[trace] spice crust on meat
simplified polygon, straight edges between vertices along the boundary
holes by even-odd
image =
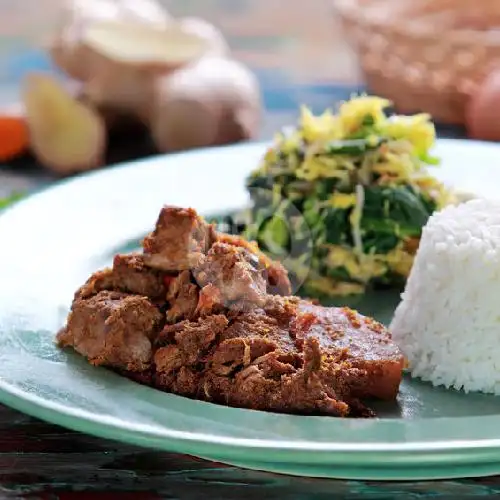
[[[106,366],[136,381],[167,392],[229,406],[277,412],[348,417],[371,417],[374,413],[362,402],[371,398],[391,400],[397,397],[405,359],[383,325],[348,308],[326,308],[307,300],[292,296],[288,276],[282,265],[271,260],[260,251],[257,245],[238,237],[219,233],[192,209],[167,206],[161,210],[154,230],[143,240],[143,253],[115,256],[112,268],[96,271],[76,293],[66,324],[56,337],[60,347],[70,347],[96,365]]]

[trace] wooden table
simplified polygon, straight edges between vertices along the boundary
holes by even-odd
[[[0,405],[0,498],[79,499],[222,499],[315,500],[343,498],[360,499],[481,498],[492,498],[500,494],[500,477],[447,481],[392,483],[319,480],[281,476],[229,467],[188,457],[147,450],[107,441],[69,431],[28,417]],[[345,43],[336,21],[331,12],[329,0],[215,0],[164,0],[175,14],[201,15],[221,26],[228,37],[237,57],[251,65],[261,79],[266,110],[261,136],[268,139],[276,129],[295,120],[299,103],[307,103],[317,111],[345,98],[362,87],[362,79],[352,53]],[[0,197],[13,190],[28,190],[52,183],[55,179],[28,158],[13,165],[0,167]],[[119,139],[114,142],[108,159],[110,163],[149,155],[153,153],[147,138]],[[0,23],[22,21],[23,11],[16,2],[12,2]],[[41,16],[57,3],[52,0],[39,0],[29,8],[38,8]],[[462,137],[464,131],[439,125],[439,133],[443,136]],[[25,69],[12,77],[11,86],[16,87],[15,79],[21,77]],[[0,79],[0,102],[3,83]]]
[[[102,440],[49,425],[0,406],[0,498],[22,498],[52,500],[101,500],[140,500],[167,499],[198,500],[202,498],[209,500],[235,499],[254,500],[328,500],[345,498],[351,500],[387,500],[437,498],[441,499],[494,498],[500,494],[500,479],[495,478],[424,482],[392,482],[340,481],[289,477],[229,467],[188,457],[143,449]]]

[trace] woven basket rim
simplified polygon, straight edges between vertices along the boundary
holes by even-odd
[[[435,40],[442,40],[443,36],[443,31],[438,31],[431,26],[427,27],[410,22],[401,23],[400,19],[396,21],[388,19],[371,19],[363,8],[360,7],[359,0],[332,0],[334,10],[343,18],[348,20],[354,24],[368,27],[372,27],[400,37],[416,39],[427,42]],[[487,48],[500,48],[500,35],[493,37],[488,32],[470,29],[448,29],[446,32],[446,39],[447,43],[455,43],[461,45],[473,43],[475,45],[481,45]]]

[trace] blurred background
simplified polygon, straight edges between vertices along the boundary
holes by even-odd
[[[202,17],[219,28],[227,39],[235,58],[245,63],[255,72],[261,84],[265,111],[259,133],[259,138],[270,138],[276,129],[295,120],[300,102],[307,102],[319,111],[336,100],[346,97],[361,84],[361,80],[355,58],[346,41],[339,33],[338,21],[333,13],[330,0],[315,0],[307,2],[288,0],[285,6],[281,0],[160,0],[173,15]],[[49,71],[63,76],[51,59],[47,49],[59,26],[65,0],[0,0],[0,108],[9,116],[20,100],[20,90],[23,79],[32,71]],[[0,196],[14,190],[22,190],[52,178],[51,172],[39,168],[30,160],[23,157],[21,162],[16,158],[5,158],[0,173]],[[113,149],[109,162],[143,156],[151,151],[141,143],[124,151],[121,144]]]
[[[428,112],[434,117],[439,136],[468,137],[496,140],[498,135],[491,104],[499,97],[500,81],[494,68],[500,59],[499,40],[500,1],[484,0],[480,3],[465,0],[293,0],[158,0],[175,17],[195,16],[213,25],[222,32],[231,50],[230,57],[246,66],[258,79],[262,100],[262,119],[257,130],[248,137],[226,140],[231,143],[241,139],[269,139],[280,128],[295,121],[301,104],[306,104],[316,113],[364,90],[390,98],[400,112]],[[62,13],[71,0],[0,0],[0,132],[5,141],[22,141],[20,129],[24,111],[20,88],[30,72],[49,72],[62,81],[69,78],[54,61],[47,50],[62,26]],[[0,147],[0,195],[13,190],[22,190],[76,171],[57,171],[34,154],[32,142],[22,147]],[[135,129],[132,137],[118,134],[109,140],[103,165],[145,156],[159,152],[147,134],[141,136]],[[486,96],[471,111],[468,104],[474,95]],[[490,80],[484,93],[481,86],[484,79]]]
[[[192,16],[201,17],[217,26],[224,33],[235,57],[249,65],[257,74],[263,86],[267,106],[274,110],[287,113],[305,99],[310,99],[312,105],[321,109],[335,99],[361,84],[362,79],[354,54],[340,29],[338,17],[334,12],[331,0],[288,0],[286,4],[279,0],[159,0],[174,16]],[[53,65],[45,48],[53,35],[60,17],[64,0],[0,0],[0,103],[5,106],[18,99],[20,82],[28,70],[53,70]]]

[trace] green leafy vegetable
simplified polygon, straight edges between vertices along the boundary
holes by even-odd
[[[429,165],[438,165],[442,162],[441,161],[438,157],[433,156],[426,152],[419,155],[419,159],[423,162]]]
[[[365,253],[369,254],[373,253],[378,254],[386,254],[395,248],[400,241],[398,237],[391,229],[395,229],[393,227],[386,231],[381,231],[380,227],[377,223],[373,223],[369,220],[365,219],[363,222],[363,227],[365,228],[369,227],[371,229],[365,231],[363,235],[363,249]]]
[[[382,235],[391,234],[400,237],[419,236],[423,227],[431,214],[419,195],[418,195],[408,186],[398,186],[396,187],[370,187],[365,190],[365,200],[362,220],[360,225],[367,230],[379,232]]]
[[[274,216],[265,222],[260,229],[259,233],[258,242],[265,248],[274,254],[280,254],[285,252],[290,240],[290,236],[287,224],[284,219],[278,216]]]
[[[276,256],[286,255],[286,266],[302,273],[310,266],[304,290],[316,290],[325,296],[347,293],[360,293],[372,286],[400,286],[410,269],[414,250],[421,236],[423,228],[434,211],[453,201],[453,197],[437,179],[433,178],[428,167],[440,163],[430,152],[435,138],[435,128],[427,115],[401,116],[387,114],[388,101],[374,96],[359,96],[341,104],[336,115],[328,111],[316,116],[303,107],[298,125],[278,135],[275,144],[266,154],[261,164],[249,177],[247,186],[253,203],[245,235],[261,243],[264,249]],[[290,248],[296,253],[289,256]],[[295,212],[288,209],[295,206]]]
[[[334,244],[338,245],[344,243],[348,234],[350,240],[350,234],[349,211],[340,209],[330,208],[329,206],[322,214],[322,224],[324,225],[325,239],[328,244]]]

